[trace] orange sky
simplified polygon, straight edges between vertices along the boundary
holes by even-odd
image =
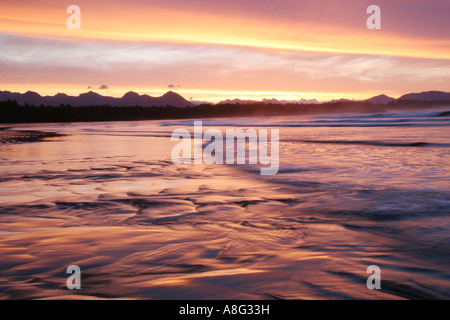
[[[450,7],[447,1],[377,1],[382,11],[382,30],[368,30],[366,26],[368,1],[307,1],[271,0],[225,1],[201,0],[145,1],[141,0],[119,1],[26,1],[3,1],[0,5],[0,90],[21,91],[33,90],[43,94],[68,93],[73,95],[93,89],[104,94],[119,96],[130,90],[156,95],[162,94],[170,88],[189,98],[197,100],[219,101],[228,98],[328,99],[337,98],[363,98],[385,93],[395,96],[414,91],[437,90],[449,91],[450,75],[450,47],[448,14]],[[81,9],[81,30],[69,30],[66,26],[66,7],[76,3]],[[109,89],[99,91],[100,85],[106,85]]]

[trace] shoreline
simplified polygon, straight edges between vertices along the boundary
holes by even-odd
[[[65,135],[60,134],[53,132],[48,132],[32,130],[10,130],[10,127],[2,127],[0,130],[0,144],[16,143],[29,142],[39,142],[44,140],[47,138],[60,137]]]

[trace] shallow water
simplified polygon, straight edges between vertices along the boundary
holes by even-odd
[[[223,130],[231,127],[276,128],[280,129],[280,169],[277,175],[261,176],[257,165],[173,165],[170,156],[175,142],[170,141],[171,132],[179,127],[192,130],[193,120],[33,125],[36,130],[55,131],[69,136],[50,139],[44,142],[0,145],[0,297],[4,299],[46,298],[219,299],[450,299],[450,185],[449,180],[450,118],[437,112],[416,114],[218,119],[204,120],[204,128],[213,127]],[[66,268],[73,264],[80,266],[82,274],[82,290],[71,291],[66,288]],[[382,289],[367,290],[367,269],[371,264],[381,267]]]

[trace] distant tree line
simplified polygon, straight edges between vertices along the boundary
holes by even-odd
[[[450,101],[397,101],[387,104],[380,105],[367,102],[345,101],[331,102],[319,104],[270,104],[264,103],[242,104],[204,104],[192,107],[182,108],[168,106],[164,107],[145,107],[135,106],[129,107],[93,106],[75,107],[67,105],[62,105],[58,107],[48,106],[38,106],[20,105],[15,101],[8,100],[0,103],[0,123],[33,123],[56,122],[83,122],[106,121],[124,121],[197,118],[234,117],[275,116],[350,113],[377,113],[407,110],[415,111],[428,109],[439,106],[450,106]]]

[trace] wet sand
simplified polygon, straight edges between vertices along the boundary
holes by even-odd
[[[442,178],[448,169],[448,151],[442,147],[395,147],[390,139],[394,132],[377,130],[357,129],[283,129],[280,173],[270,178],[259,176],[259,168],[218,165],[174,165],[170,160],[170,152],[174,144],[167,138],[172,130],[151,122],[125,123],[79,124],[61,127],[37,127],[32,129],[65,133],[67,137],[35,143],[0,144],[0,299],[342,299],[446,299],[450,298],[449,273],[450,257],[448,182]],[[366,141],[383,140],[391,145],[332,144],[297,142],[294,137],[317,142],[318,136],[337,140],[357,136]],[[407,142],[424,141],[434,144],[449,140],[438,136],[441,128],[427,129],[426,136],[417,136],[418,129],[400,129]],[[81,268],[82,290],[68,291],[66,268],[73,263]],[[379,265],[382,271],[382,290],[369,290],[366,285],[368,265]]]

